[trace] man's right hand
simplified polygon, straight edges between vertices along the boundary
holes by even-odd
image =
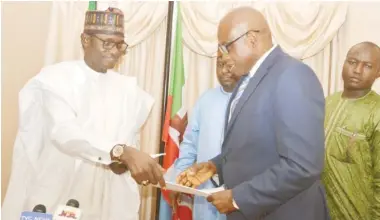
[[[177,183],[186,186],[194,188],[198,187],[200,185],[209,179],[215,174],[217,173],[217,170],[215,165],[210,161],[201,163],[192,166],[186,170],[179,174],[179,175],[176,180]]]
[[[158,182],[162,189],[166,187],[165,181],[163,176],[165,171],[151,156],[132,147],[125,147],[124,152],[120,159],[125,164],[126,164],[132,176],[138,184],[142,184],[143,182],[147,182],[156,185]]]

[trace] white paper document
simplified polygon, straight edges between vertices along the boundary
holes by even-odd
[[[172,165],[166,172],[164,176],[165,181],[166,185],[166,189],[169,190],[198,196],[207,197],[213,193],[225,190],[224,186],[218,187],[219,188],[203,189],[196,189],[175,183],[177,177],[182,171],[175,169]],[[151,185],[158,188],[161,188],[158,183],[157,185]]]
[[[150,156],[153,158],[158,158],[158,157],[166,155],[166,153],[162,153],[158,154],[151,154]]]
[[[210,195],[212,193],[210,193],[205,190],[200,190],[189,187],[184,186],[174,183],[170,182],[166,182],[166,189],[169,190],[183,193],[200,196],[206,197]],[[154,187],[161,188],[159,185],[153,185]]]
[[[210,195],[217,192],[225,190],[224,185],[221,186],[216,188],[204,189],[201,191],[208,193]]]
[[[205,189],[201,189],[203,190],[196,189],[189,187],[180,185],[176,183],[166,181],[166,189],[169,190],[183,193],[200,196],[205,197],[207,197],[213,193],[214,193],[225,190],[224,186],[218,187],[219,188]],[[157,185],[153,185],[154,187],[161,188],[158,184]]]

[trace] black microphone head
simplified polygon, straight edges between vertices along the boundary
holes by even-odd
[[[46,207],[44,205],[40,204],[39,204],[35,206],[32,211],[34,212],[41,213],[46,213]]]
[[[79,208],[79,202],[78,201],[74,199],[70,199],[66,204],[68,206],[74,207],[75,208]]]

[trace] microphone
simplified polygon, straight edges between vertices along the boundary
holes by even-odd
[[[81,216],[81,211],[79,208],[79,203],[78,201],[74,199],[70,199],[66,204],[67,205],[60,205],[56,211],[54,215],[54,216],[53,220],[80,220]]]
[[[33,208],[32,212],[28,211],[25,211],[21,213],[21,215],[20,220],[52,220],[53,218],[54,217],[50,214],[47,214],[46,211],[46,207],[40,203]]]
[[[74,199],[70,199],[66,204],[66,206],[70,206],[75,208],[79,208],[79,202],[78,201]]]
[[[46,207],[44,205],[40,204],[39,204],[35,206],[32,211],[35,212],[42,213],[46,213]]]

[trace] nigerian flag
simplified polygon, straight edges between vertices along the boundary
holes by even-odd
[[[171,57],[172,57],[172,66],[170,76],[169,92],[167,100],[167,104],[165,120],[163,132],[163,140],[165,143],[165,154],[163,166],[166,169],[170,167],[178,156],[178,144],[180,143],[182,135],[184,131],[184,126],[186,126],[187,121],[185,121],[186,117],[186,112],[183,107],[182,93],[185,82],[183,56],[182,33],[182,27],[180,13],[178,13],[177,16],[176,29],[174,43],[174,52]]]
[[[184,107],[183,90],[185,83],[184,65],[183,56],[182,29],[182,23],[179,5],[177,1],[176,19],[175,22],[174,46],[171,58],[171,62],[172,66],[170,76],[169,93],[167,99],[166,112],[162,139],[165,144],[165,154],[163,162],[163,168],[166,169],[170,168],[178,157],[179,153],[179,145],[182,140],[183,134],[187,124],[187,112]],[[192,218],[192,202],[188,203],[189,199],[184,199],[182,203],[178,204],[178,209],[174,212],[168,208],[169,197],[168,192],[162,191],[162,195],[160,203],[160,219],[191,220]]]

